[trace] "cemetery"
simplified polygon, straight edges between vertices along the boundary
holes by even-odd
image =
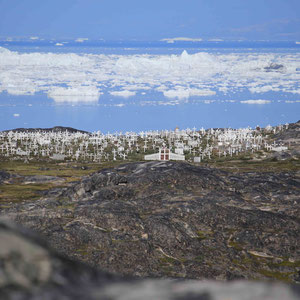
[[[295,221],[299,215],[299,142],[300,122],[263,128],[217,129],[194,128],[157,131],[104,133],[98,132],[90,133],[62,127],[46,129],[17,129],[0,133],[0,209],[3,216],[47,236],[52,247],[67,257],[123,275],[190,278],[202,279],[206,278],[228,280],[234,278],[276,280],[292,283],[299,282],[299,258],[298,249],[299,224]]]
[[[91,133],[61,128],[60,130],[15,130],[0,132],[0,158],[11,160],[21,160],[28,162],[36,160],[86,162],[98,163],[120,161],[163,160],[185,160],[198,163],[224,159],[233,159],[238,157],[251,158],[265,158],[268,153],[285,151],[291,145],[277,142],[271,137],[275,134],[287,129],[289,124],[272,127],[268,126],[262,129],[258,127],[254,129],[249,128],[233,129],[199,129],[195,128],[156,131],[128,132],[120,132],[103,134],[99,131]]]

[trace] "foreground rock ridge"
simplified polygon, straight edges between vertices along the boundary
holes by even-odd
[[[300,176],[299,171],[230,173],[219,169],[176,162],[136,162],[101,170],[65,188],[59,188],[47,191],[41,199],[30,203],[19,204],[3,211],[7,217],[44,235],[53,247],[68,257],[85,262],[92,266],[120,274],[139,276],[229,280],[236,279],[270,279],[291,282],[300,282],[300,259],[299,242],[300,231],[299,206]]]
[[[0,220],[0,237],[1,241],[0,254],[0,298],[8,300],[53,299],[83,299],[138,300],[163,299],[188,300],[192,299],[205,300],[225,299],[240,300],[261,300],[265,299],[280,300],[299,300],[300,292],[297,286],[284,285],[280,283],[254,282],[240,281],[227,283],[174,280],[166,280],[122,278],[91,268],[81,263],[72,261],[54,252],[32,232],[16,226],[6,221]]]

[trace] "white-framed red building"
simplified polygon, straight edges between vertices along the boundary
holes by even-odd
[[[185,156],[183,155],[173,153],[167,148],[161,148],[158,153],[153,154],[145,155],[144,159],[147,160],[152,160],[167,161],[172,160],[179,161],[183,161],[185,160]]]

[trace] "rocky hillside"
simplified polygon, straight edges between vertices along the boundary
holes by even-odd
[[[89,132],[76,129],[75,129],[71,127],[55,126],[56,127],[48,128],[19,128],[3,131],[5,132],[9,131],[16,132],[36,132],[40,131],[47,132],[64,132],[66,131],[70,133],[75,133],[79,132],[81,133],[85,133],[89,134]]]
[[[157,299],[166,300],[188,300],[192,299],[205,300],[229,299],[236,300],[265,300],[269,299],[276,300],[294,300],[299,299],[300,293],[298,287],[272,283],[245,282],[247,281],[228,283],[205,282],[174,280],[158,280],[150,279],[138,280],[131,278],[122,278],[102,272],[65,258],[55,253],[43,242],[29,231],[14,226],[6,222],[0,221],[0,238],[1,242],[0,253],[0,298],[8,300],[32,300],[37,299],[54,300],[58,299],[73,300],[81,299],[90,300],[102,299],[119,300],[138,300],[142,299],[147,300]]]
[[[287,129],[286,129],[283,131],[278,133],[274,136],[278,142],[279,141],[292,142],[292,146],[294,144],[299,144],[300,142],[300,119],[298,122],[289,124]]]
[[[179,277],[201,279],[275,279],[288,282],[300,282],[300,205],[300,171],[270,172],[272,171],[234,173],[208,167],[191,165],[187,163],[161,162],[142,162],[127,164],[97,172],[66,188],[54,189],[45,193],[42,199],[6,209],[3,213],[12,219],[43,234],[53,247],[69,257],[85,262],[92,266],[120,274],[157,277]]]

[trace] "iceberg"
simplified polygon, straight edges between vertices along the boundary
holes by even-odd
[[[110,93],[111,95],[125,98],[129,98],[129,97],[137,95],[136,94],[136,92],[127,90],[123,90],[121,91],[111,91]]]
[[[0,54],[3,54],[1,55],[6,54],[12,53],[11,52],[11,51],[5,48],[0,46]]]

